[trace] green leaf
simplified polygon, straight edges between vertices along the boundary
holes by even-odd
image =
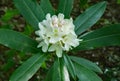
[[[95,71],[96,72],[102,73],[101,69],[94,63],[93,63],[90,61],[83,58],[78,57],[80,58],[73,56],[71,56],[71,58],[74,62],[79,64],[79,65],[83,66],[88,69],[91,70]]]
[[[65,17],[69,18],[70,16],[71,10],[72,12],[73,4],[74,0],[59,0],[58,11],[58,13],[62,13],[66,16]]]
[[[75,26],[75,31],[77,35],[79,35],[95,24],[100,18],[103,14],[105,10],[106,6],[106,2],[102,2],[100,3],[99,3],[89,8],[83,13],[79,16],[78,16],[74,22]]]
[[[53,73],[52,79],[54,79],[50,81],[61,81],[62,80],[61,73],[60,64],[59,59],[57,59],[54,64],[53,68],[53,72],[51,74]]]
[[[47,77],[45,81],[70,81],[68,71],[65,65],[64,59],[62,58],[58,59],[60,58],[56,59],[56,62],[55,60],[54,64],[48,73]]]
[[[80,37],[82,40],[83,38],[83,40],[80,45],[76,48],[74,49],[77,50],[85,50],[92,49],[100,47],[111,46],[120,46],[120,24],[112,24],[114,25],[110,25],[106,27],[104,27],[102,28],[89,33]]]
[[[82,66],[75,63],[74,65],[75,65],[77,77],[79,78],[79,81],[102,81],[100,77],[96,75],[93,71],[87,69]]]
[[[60,70],[61,74],[61,79],[62,77],[61,81],[70,81],[68,70],[65,64],[65,62],[63,58],[61,58],[60,61],[60,68],[61,72]]]
[[[70,72],[71,75],[74,80],[76,80],[76,75],[74,66],[69,56],[65,54],[64,56],[64,60],[69,72]]]
[[[0,44],[1,44],[10,48],[18,50],[22,52],[30,52],[35,53],[40,52],[40,50],[36,48],[38,43],[34,40],[28,37],[27,36],[15,31],[4,29],[0,29]]]
[[[54,71],[53,70],[54,66],[52,66],[49,70],[45,79],[45,81],[51,81],[52,79],[52,74]]]
[[[28,81],[37,71],[45,60],[46,59],[46,55],[45,54],[41,54],[39,53],[33,56],[21,65],[13,74],[10,78],[10,81]]]
[[[41,21],[45,18],[45,14],[41,7],[39,5],[36,0],[14,0],[14,3],[19,10],[20,12],[26,20],[28,23],[29,21],[29,25],[30,24],[36,29],[38,29],[38,23]]]
[[[49,0],[41,0],[41,1],[40,5],[43,10],[45,14],[49,13],[53,15],[54,14],[54,10]]]

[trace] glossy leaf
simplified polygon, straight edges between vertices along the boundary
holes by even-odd
[[[50,81],[61,81],[62,79],[61,73],[60,64],[59,60],[58,59],[54,62],[53,69],[52,75],[53,73],[52,80]]]
[[[65,63],[67,67],[69,72],[70,72],[71,75],[74,80],[76,79],[76,75],[75,70],[73,63],[68,55],[64,55],[64,57]]]
[[[54,63],[54,64],[48,73],[45,81],[70,81],[69,78],[69,76],[67,68],[66,68],[64,60],[62,58],[60,59],[58,58]]]
[[[30,38],[25,35],[15,31],[4,29],[0,29],[0,44],[1,44],[10,48],[15,49],[22,52],[30,52],[35,53],[40,52],[40,50],[36,48],[38,43],[34,40]]]
[[[58,13],[62,13],[66,16],[65,17],[69,18],[70,16],[71,10],[72,12],[73,4],[74,0],[59,0],[58,11]]]
[[[71,58],[74,62],[79,64],[79,65],[83,66],[88,69],[91,70],[95,71],[96,72],[102,73],[101,69],[94,63],[93,63],[90,61],[83,58],[72,56],[71,57]]]
[[[43,10],[45,14],[49,13],[53,15],[54,14],[54,10],[49,0],[41,0],[40,5]]]
[[[61,79],[62,77],[61,81],[70,81],[68,70],[65,64],[65,62],[63,58],[60,59],[60,63],[61,75]]]
[[[75,31],[77,35],[79,35],[83,32],[85,31],[96,23],[100,18],[103,14],[105,10],[106,6],[106,2],[102,2],[100,3],[99,3],[89,8],[83,13],[79,16],[78,16],[74,22],[75,26]]]
[[[45,54],[41,54],[39,53],[33,56],[21,65],[13,74],[10,79],[10,81],[28,81],[37,71],[45,60],[46,59],[46,55]]]
[[[94,49],[99,47],[112,46],[120,46],[120,24],[112,24],[114,25],[110,25],[106,27],[104,27],[102,28],[89,33],[80,37],[82,40],[83,38],[83,40],[80,45],[75,49],[78,50],[83,50]]]
[[[16,6],[20,12],[26,20],[28,23],[29,21],[29,25],[30,24],[36,29],[38,29],[38,23],[41,21],[45,18],[45,14],[41,7],[39,5],[36,0],[14,0],[14,2]]]
[[[80,66],[80,65],[75,63],[74,65],[75,65],[77,77],[79,78],[79,81],[101,81],[103,80],[92,71],[87,69],[82,66]]]

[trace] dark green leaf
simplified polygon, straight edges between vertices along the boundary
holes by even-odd
[[[78,50],[83,50],[92,49],[100,47],[109,46],[120,46],[120,24],[115,24],[105,27],[102,28],[89,33],[85,35],[81,36],[81,40],[82,38],[83,40],[80,45],[75,49]]]
[[[51,81],[52,79],[52,74],[54,71],[53,70],[54,66],[52,66],[49,70],[45,79],[45,81]]]
[[[60,64],[59,59],[57,59],[54,64],[53,67],[53,72],[51,74],[53,73],[52,79],[54,79],[50,81],[61,81],[62,80],[61,73]]]
[[[94,63],[93,63],[90,61],[83,58],[78,57],[80,58],[73,56],[71,56],[71,59],[75,62],[82,66],[83,66],[88,69],[91,70],[95,71],[96,72],[102,73],[101,69]]]
[[[45,18],[45,14],[41,7],[39,5],[36,0],[14,0],[14,2],[16,6],[19,10],[23,16],[27,21],[28,22],[36,29],[38,29],[38,23],[44,19]]]
[[[49,0],[41,0],[41,1],[40,5],[43,10],[45,14],[49,13],[53,15],[54,14],[54,10]]]
[[[37,71],[45,60],[46,59],[46,55],[45,54],[41,54],[39,53],[33,56],[21,65],[13,74],[10,79],[10,81],[28,81]]]
[[[73,7],[73,4],[74,0],[59,0],[58,11],[58,13],[62,13],[66,16],[65,17],[69,18],[70,16],[71,11]]]
[[[75,65],[77,77],[79,78],[79,81],[102,81],[100,77],[96,75],[93,71],[87,69],[82,66],[79,65],[75,63],[74,65]]]
[[[83,13],[79,16],[78,16],[74,22],[75,26],[75,31],[77,35],[79,35],[83,32],[85,31],[96,23],[100,18],[103,14],[105,10],[106,6],[106,2],[102,2],[100,3],[99,3],[89,8]]]
[[[74,66],[69,56],[68,55],[64,55],[64,57],[65,63],[67,67],[69,72],[70,72],[71,75],[74,80],[76,79],[76,75]]]
[[[34,40],[18,32],[10,30],[4,29],[0,29],[0,44],[4,45],[5,46],[10,47],[10,48],[18,50],[22,52],[30,52],[35,53],[41,51],[36,48],[38,43]]]
[[[60,58],[58,58],[54,63],[54,64],[48,73],[47,77],[45,81],[70,81],[69,78],[68,70],[67,69],[65,65],[65,63],[63,59],[63,58],[58,59]]]

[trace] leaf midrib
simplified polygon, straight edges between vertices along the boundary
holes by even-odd
[[[38,62],[41,57],[43,57],[43,55],[42,55],[37,59],[35,60],[33,64],[32,63],[30,67],[29,65],[29,68],[20,75],[17,79],[17,80],[21,80],[19,79],[24,76],[21,75],[23,75],[29,71],[29,69],[31,69],[33,65],[34,65]]]
[[[78,31],[79,27],[83,25],[95,14],[99,9],[103,7],[103,6],[102,4],[100,8],[99,6],[98,10],[97,8],[93,14],[92,12],[92,15],[88,18],[79,26],[75,29],[76,33]],[[83,12],[83,14],[84,14],[84,13]]]
[[[65,13],[66,7],[67,0],[65,0],[64,4],[65,4],[63,11],[63,13]]]
[[[27,42],[26,44],[20,43],[18,41],[15,40],[11,40],[19,45],[20,44],[22,45],[23,44],[23,46],[22,47],[25,46],[25,47],[29,47],[34,49],[37,49],[36,48],[28,44]],[[20,35],[20,36],[23,36],[23,38],[26,38],[26,40],[23,41],[26,41],[26,40],[32,40],[28,42],[34,42],[31,38],[28,37],[23,35]],[[16,33],[18,34],[17,32],[13,31],[14,32],[14,35]],[[4,44],[3,42],[0,42],[1,44]],[[5,31],[1,29],[0,31]],[[21,47],[19,51],[21,51]],[[9,31],[9,32],[12,32],[12,31]],[[7,30],[5,30],[7,32]],[[7,47],[9,47],[8,45]],[[18,35],[19,36],[19,35]],[[7,36],[8,37],[8,36]],[[15,48],[14,48],[15,49]]]
[[[33,47],[28,44],[23,44],[23,46],[32,48],[37,50],[37,49]],[[15,43],[20,44],[22,44],[16,41],[14,41]],[[0,43],[3,44],[1,41]],[[21,50],[22,49],[18,50],[21,51]],[[9,47],[8,45],[7,47]]]
[[[96,72],[101,72],[100,68],[95,65],[95,63],[92,63],[91,61],[88,61],[81,58],[80,58],[81,60],[78,59],[78,58],[75,57],[72,57],[72,60],[78,64],[86,68]],[[83,63],[83,62],[82,63],[77,61],[77,60],[79,60],[79,61],[85,61],[86,63]],[[87,67],[87,65],[88,65],[93,68],[92,68]],[[87,62],[88,64],[86,64]],[[76,58],[76,59],[75,59]],[[89,63],[88,62],[89,62]],[[97,70],[96,69],[97,69]]]
[[[119,35],[120,35],[120,34],[115,34],[111,35],[103,36],[91,39],[81,42],[83,43],[94,40],[103,38],[108,37]],[[84,38],[83,39],[84,41]]]
[[[23,0],[23,2],[28,10],[30,11],[32,15],[36,20],[37,21],[39,22],[39,20],[36,16],[28,6],[26,2],[24,1],[26,0]]]

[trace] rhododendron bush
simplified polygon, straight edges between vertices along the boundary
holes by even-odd
[[[112,24],[93,31],[87,32],[87,30],[95,24],[100,18],[103,14],[106,8],[106,1],[101,2],[94,5],[90,7],[74,19],[73,19],[71,15],[70,16],[73,6],[74,0],[59,0],[58,8],[57,9],[53,8],[49,0],[40,0],[40,3],[36,0],[13,0],[16,7],[28,23],[34,28],[34,32],[35,36],[32,38],[25,35],[20,32],[15,31],[6,29],[0,29],[0,44],[1,44],[12,49],[13,49],[26,53],[30,53],[34,55],[31,57],[23,63],[14,71],[9,80],[10,81],[28,81],[40,68],[47,60],[53,58],[54,62],[47,73],[46,74],[46,78],[42,81],[102,81],[102,80],[97,74],[103,73],[102,72],[102,70],[94,63],[84,58],[79,57],[75,56],[71,56],[73,52],[76,53],[79,51],[83,50],[87,50],[108,46],[120,46],[120,24]]]

